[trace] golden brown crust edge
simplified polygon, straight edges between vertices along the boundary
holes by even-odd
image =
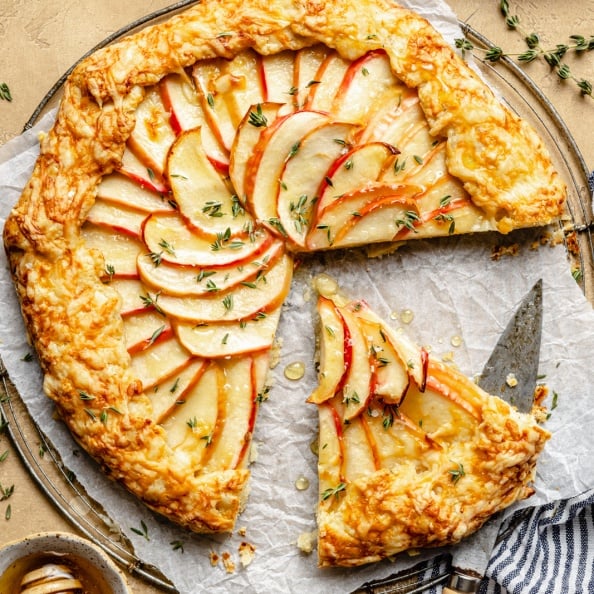
[[[433,360],[430,365],[437,374],[454,376],[465,387],[465,398],[470,397],[479,419],[472,439],[450,442],[446,457],[437,455],[432,468],[420,473],[413,460],[404,462],[395,470],[382,469],[348,484],[340,498],[330,498],[320,501],[318,511],[318,559],[320,567],[342,566],[352,567],[388,558],[406,550],[452,545],[479,529],[488,518],[518,501],[525,499],[535,493],[532,487],[537,459],[550,435],[548,431],[539,426],[532,415],[519,413],[501,399],[488,395],[462,374]],[[453,459],[466,470],[460,481],[453,481],[449,470]]]
[[[493,97],[424,20],[386,0],[374,2],[206,1],[163,24],[147,29],[88,58],[75,69],[65,86],[55,126],[41,142],[41,152],[32,177],[4,228],[4,241],[28,330],[39,355],[45,377],[44,386],[76,438],[110,473],[150,507],[181,524],[198,531],[230,530],[241,505],[248,474],[245,470],[195,477],[166,445],[162,431],[148,420],[150,405],[132,374],[123,341],[118,295],[99,280],[104,262],[84,247],[79,232],[101,177],[119,164],[125,143],[134,125],[134,111],[144,95],[142,87],[156,83],[165,74],[179,70],[202,58],[232,55],[249,46],[264,54],[323,41],[351,59],[377,47],[386,47],[395,71],[408,84],[418,87],[422,103],[434,130],[453,139],[448,166],[464,181],[474,200],[481,200],[505,223],[508,216],[525,224],[543,223],[558,215],[564,192],[545,155],[538,151],[546,174],[534,193],[507,205],[499,200],[511,192],[494,187],[489,162],[469,169],[456,163],[459,149],[477,122],[469,122],[462,104],[444,100],[454,92],[462,101],[471,88],[475,115],[497,131],[514,117],[501,107],[496,108]],[[92,392],[96,410],[116,408],[120,414],[109,415],[106,423],[94,420],[80,403],[80,394]],[[434,71],[447,66],[448,76],[437,76]],[[525,202],[531,205],[524,214],[522,208]],[[421,67],[430,61],[431,69]]]

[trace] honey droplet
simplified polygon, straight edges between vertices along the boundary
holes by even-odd
[[[462,337],[458,335],[453,335],[455,336],[452,336],[450,341],[451,345],[455,347],[459,347],[462,345],[463,341]]]
[[[409,324],[413,321],[414,317],[414,312],[410,309],[404,309],[400,314],[400,318],[401,322],[405,324]]]
[[[285,377],[290,380],[299,380],[304,376],[305,372],[305,364],[299,361],[298,362],[294,362],[286,366],[284,373]]]
[[[295,482],[295,486],[297,490],[302,491],[306,490],[308,489],[310,484],[309,480],[305,477],[301,476]]]

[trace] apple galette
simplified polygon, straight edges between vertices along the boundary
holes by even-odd
[[[387,0],[205,0],[168,21],[146,29],[89,56],[69,76],[54,127],[43,139],[35,171],[6,225],[3,237],[26,324],[44,371],[44,387],[76,439],[109,474],[157,512],[194,531],[230,531],[246,497],[250,440],[259,401],[266,397],[269,358],[283,302],[291,282],[294,253],[437,236],[547,224],[561,215],[565,191],[537,134],[503,106],[425,20]],[[426,463],[431,441],[411,429],[407,468]],[[354,550],[324,554],[327,563],[377,555]],[[324,462],[323,487],[336,489],[343,479]],[[494,508],[465,511],[470,526]],[[329,513],[341,504],[334,496],[324,499]],[[427,434],[435,433],[434,420],[427,414]],[[386,470],[359,480],[379,480]],[[456,523],[442,529],[459,535]],[[465,414],[474,420],[474,400]]]
[[[355,566],[389,557],[408,549],[452,544],[478,529],[491,515],[531,495],[537,457],[551,434],[539,426],[532,414],[523,414],[501,399],[487,394],[473,381],[437,359],[377,316],[364,301],[350,301],[338,291],[335,283],[328,279],[318,280],[318,300],[320,355],[319,384],[308,400],[319,406],[319,455],[318,554],[320,566]]]

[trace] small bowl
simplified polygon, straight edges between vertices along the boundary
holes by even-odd
[[[103,550],[86,539],[65,532],[49,532],[34,534],[17,541],[13,541],[0,548],[0,593],[19,594],[21,579],[25,574],[49,561],[66,565],[72,569],[72,574],[82,582],[85,587],[84,591],[94,594],[131,594],[122,572]]]

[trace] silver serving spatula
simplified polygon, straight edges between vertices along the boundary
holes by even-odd
[[[489,393],[500,397],[516,407],[521,412],[528,412],[532,409],[534,393],[536,389],[542,329],[542,280],[539,280],[524,298],[513,317],[505,329],[485,366],[478,382],[479,386]],[[474,534],[464,540],[453,549],[453,569],[447,585],[443,590],[443,594],[467,594],[476,592],[487,568],[497,537],[502,519],[501,515],[495,515]]]

